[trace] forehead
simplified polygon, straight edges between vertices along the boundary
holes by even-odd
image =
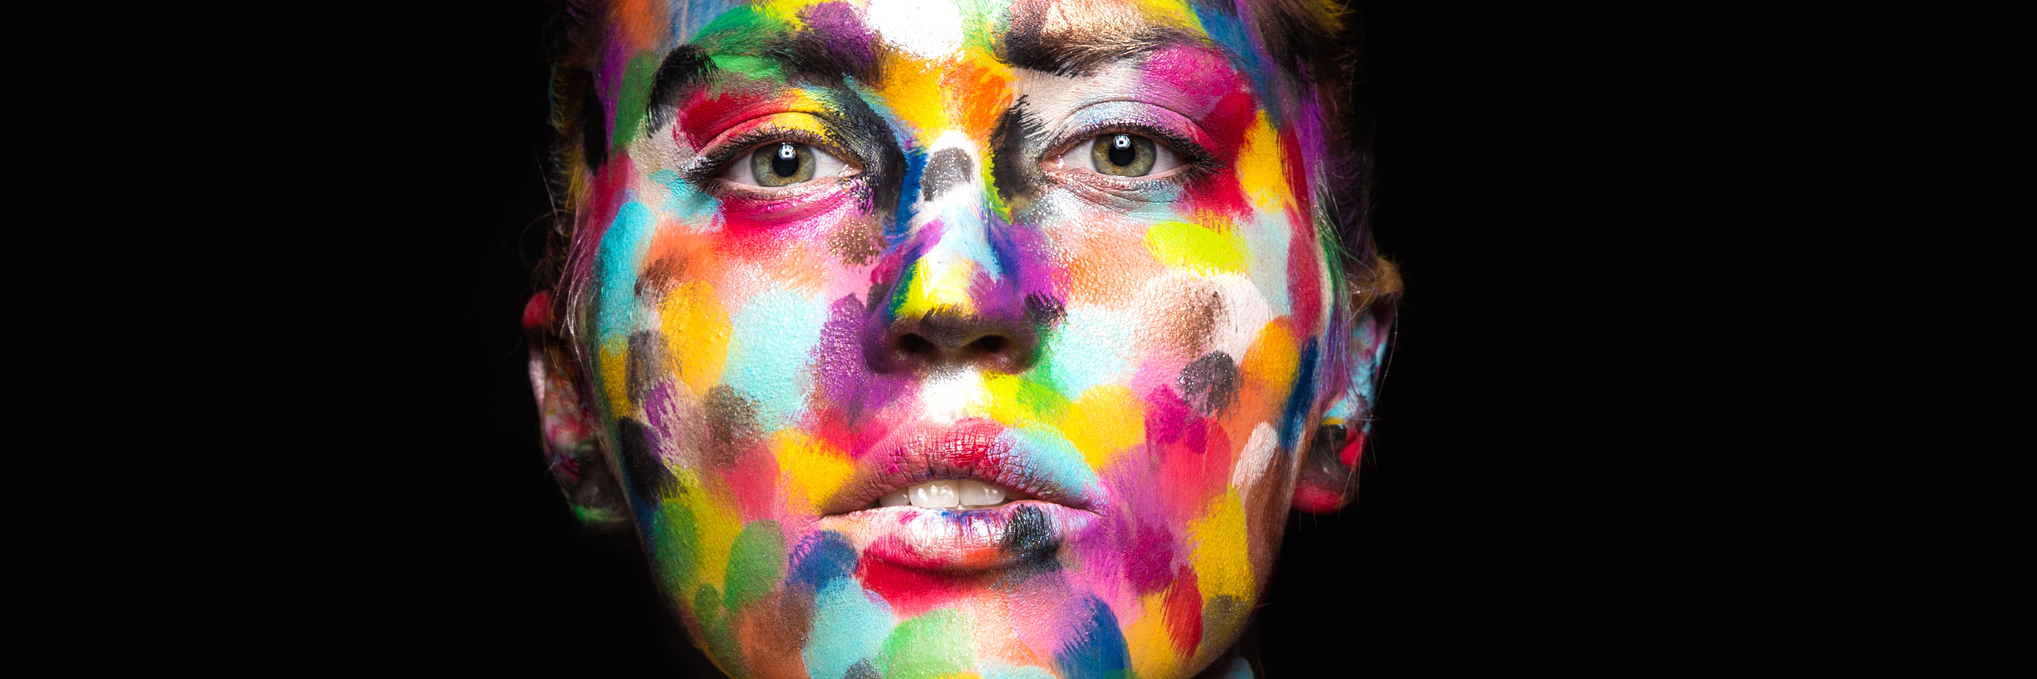
[[[1090,79],[1107,77],[1127,64],[1146,64],[1176,79],[1220,71],[1249,78],[1263,97],[1269,85],[1263,46],[1255,45],[1238,14],[1248,6],[1175,0],[771,0],[756,2],[711,0],[626,0],[612,5],[597,69],[597,85],[610,103],[626,90],[672,77],[673,61],[659,57],[681,51],[696,57],[701,75],[716,81],[744,80],[832,85],[847,79],[867,88],[908,84],[954,87],[958,82],[1009,81],[1034,73]],[[947,77],[928,78],[928,71],[939,71]],[[954,78],[957,69],[974,77]]]

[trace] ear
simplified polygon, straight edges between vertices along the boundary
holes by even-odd
[[[577,367],[554,328],[551,296],[544,290],[534,295],[524,310],[523,323],[530,346],[529,359],[530,379],[540,415],[541,442],[551,473],[583,526],[595,532],[615,532],[627,529],[632,521],[621,488],[600,447],[595,412],[582,397],[583,391]]]
[[[1332,384],[1337,387],[1331,394],[1301,462],[1295,486],[1293,507],[1310,513],[1330,513],[1342,508],[1355,496],[1357,472],[1371,426],[1375,393],[1384,369],[1402,283],[1395,267],[1383,259],[1377,259],[1368,275],[1351,285],[1351,297],[1341,360],[1332,364]]]

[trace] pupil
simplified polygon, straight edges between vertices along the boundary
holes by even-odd
[[[1111,163],[1118,166],[1129,166],[1136,160],[1136,152],[1132,147],[1132,143],[1129,135],[1120,134],[1115,137],[1112,143],[1112,147],[1108,152],[1108,157]]]
[[[790,144],[782,144],[771,164],[772,172],[781,177],[791,177],[798,173],[799,167],[796,149]]]

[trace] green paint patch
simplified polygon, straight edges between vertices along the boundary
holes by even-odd
[[[1147,248],[1156,259],[1171,266],[1192,269],[1202,273],[1232,272],[1241,273],[1245,270],[1248,259],[1245,241],[1237,233],[1214,230],[1193,223],[1173,221],[1156,224],[1149,228],[1146,235]]]
[[[772,590],[782,576],[786,557],[783,533],[779,523],[769,520],[758,520],[748,524],[733,543],[724,584],[727,590],[726,606],[729,611],[737,611]]]
[[[972,649],[973,641],[967,622],[959,612],[953,609],[936,609],[900,624],[885,641],[876,661],[886,679],[934,679],[973,670],[974,662]]]
[[[635,55],[627,62],[618,100],[614,132],[611,143],[611,149],[624,149],[639,133],[648,113],[649,93],[658,64],[656,57],[648,50]]]
[[[735,642],[732,616],[722,609],[722,595],[711,585],[702,584],[693,597],[693,614],[702,631],[704,645],[713,657],[739,662],[742,655]],[[739,678],[744,677],[740,665],[732,667],[722,663],[722,669]]]
[[[784,72],[776,60],[744,55],[727,55],[717,54],[710,57],[718,68],[739,74],[754,80],[781,81],[785,79]]]
[[[652,528],[652,549],[656,557],[654,561],[668,591],[686,592],[698,582],[698,562],[701,552],[694,517],[690,508],[681,502],[667,502],[660,506],[661,514],[654,520]]]

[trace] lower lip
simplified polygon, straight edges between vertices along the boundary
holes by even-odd
[[[1006,568],[1051,557],[1068,538],[1082,534],[1095,524],[1096,514],[1046,502],[1024,500],[984,509],[935,509],[910,506],[883,507],[824,517],[818,528],[840,532],[858,546],[865,558],[876,558],[905,568],[945,571],[976,571]]]

